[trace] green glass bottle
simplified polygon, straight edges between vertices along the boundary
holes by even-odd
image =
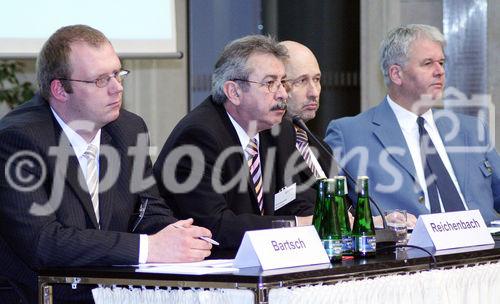
[[[376,243],[375,230],[370,206],[368,186],[368,177],[364,176],[359,176],[357,183],[357,194],[358,194],[355,219],[352,231],[354,247],[354,256],[359,257],[370,257],[375,255],[376,249]]]
[[[324,179],[322,180],[318,180],[317,185],[317,196],[314,215],[313,218],[313,223],[316,229],[331,262],[341,261],[342,255],[342,243],[340,227],[336,214],[336,210],[334,200],[334,193],[335,181],[332,179]]]
[[[316,184],[316,201],[313,216],[313,224],[315,227],[317,231],[320,224],[320,222],[322,218],[322,210],[324,202],[324,198],[326,193],[326,178],[322,178],[324,179],[317,179]]]
[[[348,213],[348,208],[346,198],[346,193],[345,189],[346,183],[346,178],[343,176],[335,176],[335,193],[334,197],[336,210],[341,233],[342,241],[342,255],[353,255],[353,242],[350,223]]]

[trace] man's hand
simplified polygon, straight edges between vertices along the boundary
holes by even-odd
[[[410,213],[407,213],[407,229],[414,229],[416,225],[417,219],[418,218],[414,215]]]
[[[297,226],[305,226],[312,225],[312,221],[313,217],[311,214],[311,216],[307,216],[301,217],[298,216],[296,217],[297,221]]]
[[[208,229],[192,225],[194,219],[188,219],[179,221],[164,228],[156,234],[148,236],[148,254],[147,263],[158,262],[191,262],[200,261],[209,256],[212,245],[205,241],[198,238],[202,236],[211,237],[212,235]]]
[[[407,229],[412,229],[415,227],[417,219],[416,216],[410,213],[407,213],[407,222],[406,220]],[[383,224],[381,216],[377,216],[373,217],[375,227],[383,227]]]
[[[373,218],[374,226],[377,228],[382,228],[383,226],[383,221],[381,216],[380,215],[378,216],[374,216]]]

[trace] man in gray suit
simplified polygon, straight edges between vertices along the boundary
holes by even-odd
[[[442,99],[445,82],[444,57],[445,39],[437,28],[425,25],[406,25],[391,30],[380,46],[380,63],[388,91],[386,98],[377,106],[356,116],[332,121],[328,127],[325,140],[337,154],[342,165],[353,174],[368,175],[371,179],[371,196],[385,209],[403,208],[415,216],[428,213],[479,209],[486,223],[499,218],[495,208],[500,206],[500,157],[489,140],[486,126],[475,118],[446,111],[437,111],[430,108]]]

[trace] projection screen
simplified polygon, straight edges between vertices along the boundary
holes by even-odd
[[[180,57],[176,44],[175,11],[175,0],[122,0],[118,1],[88,0],[18,0],[14,1],[2,1],[2,18],[0,18],[0,58],[35,58],[46,39],[59,28],[66,25],[79,24],[87,24],[100,30],[111,40],[118,54],[122,57]]]

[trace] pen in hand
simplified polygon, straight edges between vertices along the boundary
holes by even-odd
[[[139,215],[131,231],[134,232],[135,232],[143,218],[145,214],[146,209],[148,204],[149,198],[145,198],[145,199],[141,204],[139,210]]]
[[[208,237],[204,236],[199,236],[197,238],[205,241],[213,245],[219,246],[220,244],[216,241]],[[185,228],[183,227],[175,224],[171,224],[174,228],[181,229]]]

